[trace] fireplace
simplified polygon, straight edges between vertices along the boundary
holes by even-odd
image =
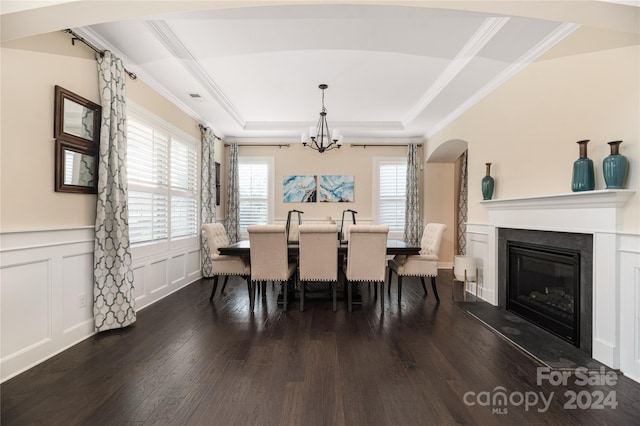
[[[499,228],[498,233],[498,243],[499,261],[498,279],[499,305],[522,317],[590,354],[592,346],[592,269],[593,235],[586,234],[504,228]]]
[[[569,250],[535,244],[507,241],[507,298],[506,309],[519,315],[574,345],[579,345],[579,335],[580,265],[580,252],[576,250]]]

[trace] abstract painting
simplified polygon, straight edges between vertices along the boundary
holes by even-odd
[[[316,196],[317,191],[316,188],[316,176],[312,175],[288,175],[283,177],[283,202],[288,203],[301,202],[299,203],[308,202],[315,202],[317,197]]]
[[[322,202],[354,202],[354,175],[321,175],[319,183],[320,191],[320,196],[319,200]]]

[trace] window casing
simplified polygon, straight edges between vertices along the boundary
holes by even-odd
[[[198,156],[197,142],[193,138],[156,117],[136,107],[128,106],[127,117],[127,167],[129,191],[129,227],[131,246],[167,243],[187,238],[196,238],[198,234]]]
[[[375,216],[377,223],[389,225],[390,238],[402,238],[405,226],[406,200],[406,179],[407,159],[403,157],[374,158],[374,193],[373,195]]]
[[[239,195],[240,223],[240,233],[243,238],[249,237],[246,231],[248,225],[257,224],[264,224],[273,222],[273,199],[274,195],[273,186],[273,157],[238,157]]]

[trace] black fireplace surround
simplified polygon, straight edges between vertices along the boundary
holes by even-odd
[[[498,229],[498,297],[500,306],[522,317],[579,348],[591,355],[592,347],[592,294],[593,238],[591,234],[586,234],[503,228]]]

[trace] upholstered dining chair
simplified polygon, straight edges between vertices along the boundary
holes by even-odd
[[[292,277],[295,277],[297,266],[295,262],[290,263],[288,260],[288,251],[286,229],[285,225],[275,224],[270,224],[266,225],[251,225],[247,227],[250,244],[251,282],[251,291],[250,301],[251,309],[253,312],[254,306],[255,286],[259,283],[266,283],[266,281],[278,281],[282,283],[283,291],[283,310],[286,311],[288,294],[287,283]]]
[[[304,224],[299,226],[299,280],[301,292],[300,301],[300,311],[304,310],[306,283],[312,281],[331,282],[333,301],[333,311],[335,312],[337,308],[338,253],[338,225],[327,223],[325,224]]]
[[[389,229],[388,225],[356,225],[350,225],[350,234],[348,242],[347,259],[344,270],[347,286],[348,312],[352,312],[352,282],[373,282],[381,285],[380,297],[381,309],[384,310],[384,286],[386,263],[386,248]]]
[[[445,224],[435,223],[429,223],[425,227],[421,241],[421,249],[419,255],[401,256],[397,256],[388,262],[389,270],[389,277],[388,292],[390,295],[392,272],[397,273],[398,291],[398,301],[400,304],[403,277],[410,276],[415,276],[420,278],[425,294],[427,293],[424,277],[430,277],[433,291],[437,302],[440,301],[437,290],[436,283],[436,278],[438,274],[438,255],[443,235],[447,227]]]
[[[205,233],[210,250],[210,254],[212,265],[212,271],[214,275],[214,281],[210,297],[210,301],[212,301],[218,285],[218,280],[220,276],[226,276],[221,290],[221,294],[225,290],[229,276],[234,275],[240,276],[247,280],[247,284],[250,297],[251,293],[249,277],[250,275],[250,266],[244,258],[237,256],[219,255],[218,248],[229,245],[229,240],[224,227],[221,223],[208,223],[201,226]]]

